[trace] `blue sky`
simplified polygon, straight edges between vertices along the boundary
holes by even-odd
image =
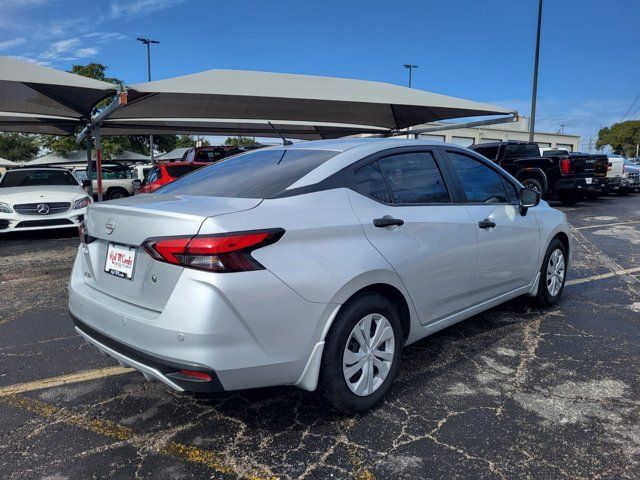
[[[398,2],[380,1],[267,1],[236,0],[232,2],[205,0],[95,0],[91,3],[72,0],[0,0],[0,54],[30,59],[55,68],[69,69],[72,64],[96,61],[109,66],[108,74],[132,83],[146,81],[145,50],[135,39],[145,35],[162,42],[153,49],[153,79],[158,79],[216,68],[258,70],[336,76],[406,84],[407,76],[402,63],[418,64],[412,85],[416,88],[507,106],[529,115],[537,0],[431,0]],[[566,132],[592,136],[600,127],[620,120],[640,89],[640,0],[545,0],[539,86],[538,130],[555,131],[564,123]]]

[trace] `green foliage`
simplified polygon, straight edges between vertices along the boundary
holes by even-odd
[[[224,143],[226,145],[240,146],[242,147],[259,145],[253,138],[247,137],[228,137]]]
[[[27,161],[35,158],[39,150],[39,146],[37,136],[18,133],[0,133],[0,157],[13,161]]]
[[[640,144],[640,121],[635,120],[616,123],[609,127],[602,128],[598,133],[598,139],[596,145],[596,149],[601,149],[607,145],[611,147],[614,153],[624,155],[630,157],[635,157],[637,145]]]
[[[70,72],[75,74],[111,83],[122,85],[124,83],[121,80],[113,77],[106,77],[105,72],[108,67],[104,65],[97,63],[92,63],[85,65],[73,65]]]
[[[196,142],[196,141],[193,136],[187,135],[181,135],[176,139],[176,143],[174,147],[175,148],[190,148],[195,146]],[[208,141],[207,144],[208,146]]]

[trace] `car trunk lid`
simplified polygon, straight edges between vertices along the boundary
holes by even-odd
[[[116,201],[90,205],[85,222],[86,234],[93,240],[83,246],[84,281],[93,288],[121,300],[146,308],[158,311],[163,309],[182,273],[183,267],[155,261],[140,245],[148,238],[176,236],[196,236],[205,218],[251,209],[258,205],[262,200],[213,197],[192,197],[155,194],[132,197]],[[121,278],[104,270],[110,243],[135,250],[132,278]]]

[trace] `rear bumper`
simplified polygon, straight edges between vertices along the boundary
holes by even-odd
[[[121,365],[133,368],[139,371],[148,379],[154,378],[164,383],[177,391],[185,391],[211,393],[225,391],[214,372],[198,365],[187,364],[171,361],[136,350],[100,333],[89,326],[70,313],[72,319],[76,327],[76,332],[90,344],[98,348],[102,353],[110,356],[118,361]],[[207,374],[211,377],[211,381],[205,382],[187,381],[169,376],[180,372],[182,370],[198,371]]]
[[[185,269],[161,312],[141,307],[96,290],[85,283],[81,249],[69,282],[69,310],[80,335],[108,355],[172,387],[190,391],[214,391],[243,389],[296,383],[302,374],[313,349],[318,341],[317,327],[336,306],[306,301],[270,272],[263,270],[238,274],[217,274]],[[180,382],[166,375],[183,369],[209,373],[219,384],[206,386],[202,383]]]
[[[604,177],[570,178],[561,178],[557,180],[554,186],[554,190],[561,192],[569,192],[573,191],[578,192],[595,192],[602,191],[606,186],[608,180]]]

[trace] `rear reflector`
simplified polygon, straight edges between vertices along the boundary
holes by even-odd
[[[282,228],[257,231],[237,232],[225,234],[177,237],[157,238],[147,239],[141,246],[156,260],[186,267],[222,273],[265,269],[249,254],[254,250],[277,242],[285,232]]]
[[[212,376],[204,372],[188,370],[183,369],[178,372],[172,373],[168,373],[167,376],[175,379],[188,381],[199,382],[208,382],[212,381]]]

